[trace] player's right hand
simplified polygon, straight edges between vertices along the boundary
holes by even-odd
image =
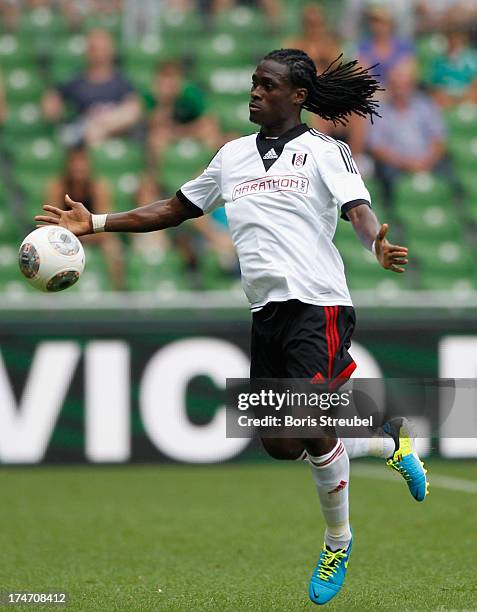
[[[406,271],[404,267],[408,262],[408,251],[407,247],[400,246],[389,243],[385,237],[388,230],[388,224],[383,224],[380,229],[374,243],[375,247],[375,256],[382,267],[397,273],[402,273]]]
[[[65,196],[65,210],[46,204],[42,208],[51,215],[38,215],[34,217],[39,227],[46,225],[58,225],[69,230],[77,236],[80,236],[93,233],[91,214],[82,203],[73,201],[67,193]]]

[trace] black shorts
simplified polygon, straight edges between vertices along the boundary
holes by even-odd
[[[355,324],[354,308],[349,306],[319,306],[303,303],[295,299],[284,302],[270,302],[261,310],[253,313],[251,348],[251,365],[250,378],[290,378],[309,379],[316,383],[331,381],[332,388],[337,388],[347,380],[357,366],[348,351]]]

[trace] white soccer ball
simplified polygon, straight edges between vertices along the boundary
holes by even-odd
[[[19,252],[19,266],[23,275],[32,286],[44,292],[56,292],[69,288],[77,282],[84,269],[85,261],[85,255],[82,245],[76,236],[67,229],[57,226],[44,226],[33,231],[22,242]]]

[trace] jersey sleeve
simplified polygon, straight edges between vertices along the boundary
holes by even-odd
[[[335,199],[341,211],[341,216],[344,220],[348,220],[347,213],[350,209],[365,203],[371,207],[371,197],[363,181],[355,163],[348,145],[337,140],[320,156],[317,162],[319,171],[322,179],[329,191],[331,196]]]
[[[223,200],[222,193],[222,148],[216,154],[207,167],[198,177],[185,183],[177,193],[179,199],[193,205],[198,208],[205,214],[210,212],[222,204]]]

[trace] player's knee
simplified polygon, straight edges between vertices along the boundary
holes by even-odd
[[[298,440],[262,438],[262,443],[268,455],[275,459],[282,460],[289,460],[293,461],[299,458],[303,454],[304,448],[303,444]]]

